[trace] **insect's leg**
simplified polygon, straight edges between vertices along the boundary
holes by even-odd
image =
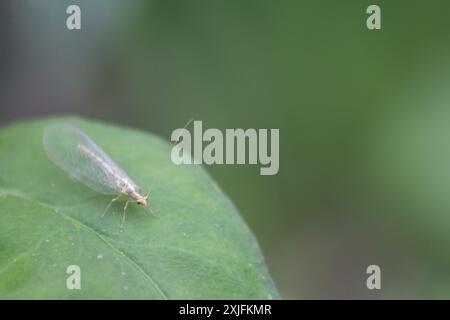
[[[120,195],[118,196],[117,197],[112,199],[107,206],[104,211],[102,215],[101,214],[102,219],[106,214],[108,210],[112,204],[113,203],[118,200],[120,199],[118,198],[122,197]]]
[[[127,207],[128,207],[130,200],[127,200],[125,205],[124,207],[123,216],[122,223],[120,227],[123,228],[125,222],[126,216]]]

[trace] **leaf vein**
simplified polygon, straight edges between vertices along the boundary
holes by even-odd
[[[148,280],[163,299],[167,300],[168,296],[163,291],[153,278],[140,266],[138,264],[122,251],[117,248],[105,237],[100,234],[93,228],[80,221],[69,215],[62,212],[55,207],[51,205],[29,197],[19,191],[13,190],[0,189],[0,197],[9,195],[11,196],[21,198],[33,202],[50,209],[55,213],[59,215],[70,222],[75,225],[83,228],[88,231],[93,233],[103,242],[109,247],[118,255],[122,257]]]

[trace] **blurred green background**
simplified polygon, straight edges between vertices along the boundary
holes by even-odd
[[[210,166],[206,168],[235,203],[259,241],[276,285],[284,298],[450,298],[450,105],[450,1],[336,1],[332,0],[272,1],[259,0],[237,1],[138,1],[102,0],[92,1],[18,0],[0,2],[1,39],[0,66],[0,126],[24,118],[57,114],[75,114],[131,126],[156,133],[168,140],[173,129],[181,127],[191,118],[202,120],[205,128],[280,128],[280,170],[277,176],[259,176],[259,166]],[[82,31],[66,30],[66,7],[71,4],[81,5]],[[370,32],[366,27],[366,9],[371,3],[381,6],[382,30]],[[382,291],[366,289],[366,267],[372,264],[380,265],[382,274]]]

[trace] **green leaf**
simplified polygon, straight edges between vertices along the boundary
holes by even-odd
[[[100,217],[111,198],[95,192],[72,179],[47,158],[42,145],[42,132],[49,123],[64,119],[49,119],[16,124],[0,130],[0,298],[107,299],[260,299],[280,298],[268,273],[256,241],[230,201],[201,166],[188,165],[176,166],[170,160],[171,145],[156,136],[129,129],[78,119],[71,119],[87,133],[146,191],[150,191],[150,205],[160,218],[156,219],[143,208],[133,204],[129,207],[123,233],[120,228],[124,203],[116,202],[104,218]],[[78,265],[81,271],[81,290],[68,290],[66,281],[70,275],[65,272],[70,265]]]

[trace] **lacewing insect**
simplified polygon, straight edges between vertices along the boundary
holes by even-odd
[[[122,169],[85,133],[81,129],[70,123],[55,123],[47,127],[44,131],[43,140],[44,148],[48,156],[56,165],[64,170],[75,179],[97,192],[102,194],[115,196],[109,203],[105,209],[102,216],[103,217],[113,203],[121,198],[125,198],[126,202],[123,211],[123,217],[121,227],[124,225],[127,209],[130,202],[134,202],[150,210],[149,205],[148,195],[143,195],[138,185],[128,176],[126,172]]]

